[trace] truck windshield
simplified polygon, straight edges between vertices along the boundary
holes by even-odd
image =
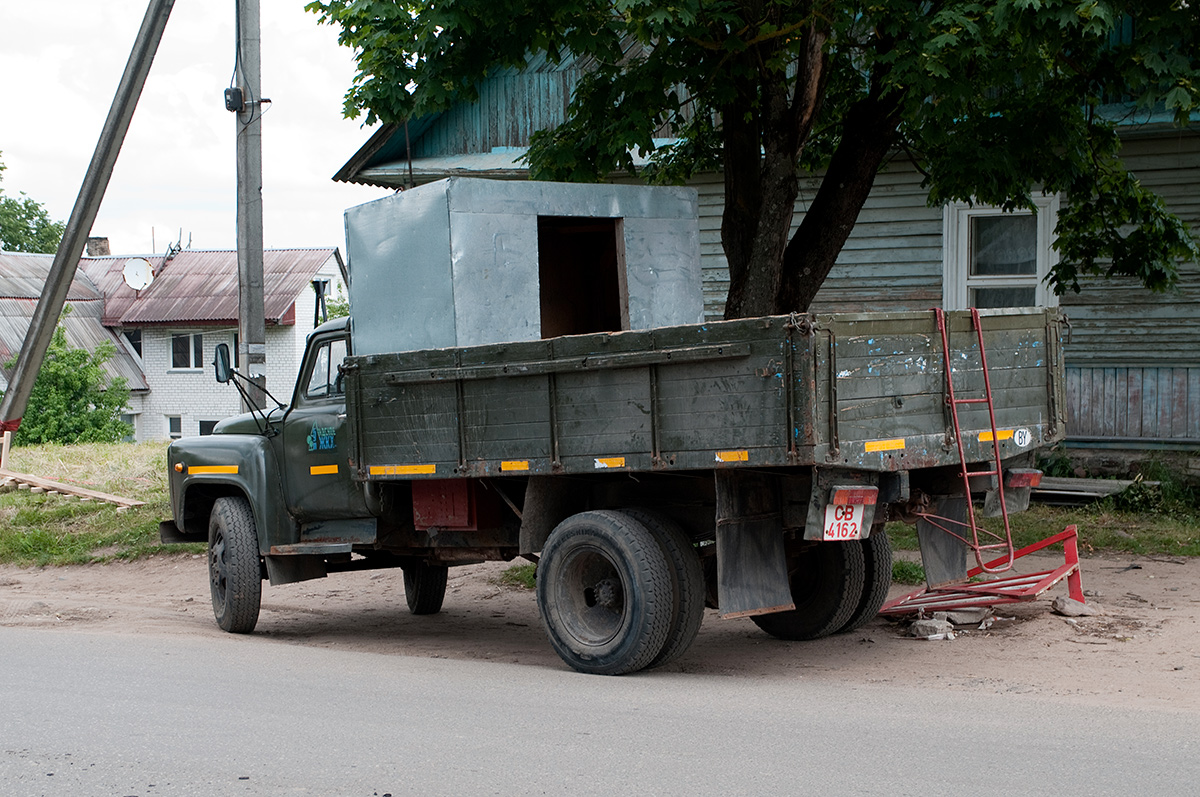
[[[314,355],[312,368],[304,395],[307,399],[316,399],[334,396],[344,395],[344,385],[342,377],[338,372],[338,367],[343,361],[346,355],[346,342],[343,337],[322,343]]]

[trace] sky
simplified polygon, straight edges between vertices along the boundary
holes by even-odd
[[[113,255],[162,253],[173,241],[197,249],[236,249],[236,115],[224,109],[223,93],[234,71],[234,0],[176,0],[91,234],[109,238]],[[69,218],[149,0],[54,0],[50,2],[2,1],[0,10],[0,161],[6,166],[0,187],[8,197],[22,192],[44,205],[53,220]],[[342,117],[342,102],[355,70],[351,51],[336,44],[337,28],[319,25],[315,15],[303,12],[304,0],[261,0],[262,95],[273,100],[262,120],[264,245],[268,248],[337,247],[345,254],[343,210],[389,194],[388,190],[333,182],[331,177],[363,144],[373,131]]]

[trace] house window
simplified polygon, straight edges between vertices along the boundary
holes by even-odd
[[[130,433],[122,438],[123,442],[135,442],[137,429],[137,415],[123,412],[120,416],[120,421],[130,426]]]
[[[176,416],[167,416],[168,431],[170,439],[180,439],[182,436],[182,421],[181,416],[174,415]]]
[[[201,333],[194,333],[190,334],[172,334],[172,369],[196,369],[203,368],[203,337]]]
[[[944,213],[944,263],[943,306],[947,309],[1057,306],[1057,298],[1044,280],[1058,256],[1051,247],[1058,208],[1058,196],[1034,198],[1038,209],[1037,215],[1027,212],[1006,212],[991,206],[954,203],[947,206]]]
[[[139,357],[142,356],[142,330],[139,328],[132,328],[124,330],[124,334],[131,348],[136,352]]]
[[[213,434],[214,427],[219,421],[211,420],[202,420],[198,422],[199,431],[199,435],[204,436]]]

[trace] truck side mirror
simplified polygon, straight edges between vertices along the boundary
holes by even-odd
[[[232,370],[230,364],[229,348],[227,344],[223,343],[217,345],[215,349],[215,358],[213,363],[216,381],[220,383],[228,383],[232,377]]]

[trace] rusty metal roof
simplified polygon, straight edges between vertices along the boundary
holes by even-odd
[[[62,321],[68,343],[72,347],[94,351],[101,341],[109,341],[116,351],[104,367],[110,378],[123,377],[131,390],[149,390],[141,368],[134,355],[127,350],[115,333],[102,323],[103,301],[97,297],[85,299],[67,299],[71,310]],[[7,363],[19,353],[38,301],[36,297],[0,298],[0,365]],[[0,369],[0,390],[7,390],[9,369]],[[43,283],[52,257],[47,257],[47,266],[42,278]]]
[[[230,250],[184,250],[168,261],[158,255],[149,259],[156,274],[153,282],[146,290],[134,291],[124,283],[121,272],[129,256],[88,258],[81,261],[81,267],[105,296],[104,324],[111,326],[136,326],[171,323],[223,324],[236,325],[238,320],[238,283],[237,252]],[[278,249],[264,251],[264,315],[267,323],[282,324],[294,323],[293,305],[297,296],[307,287],[315,273],[337,253],[333,248],[316,249]]]
[[[39,299],[54,259],[53,254],[31,254],[0,251],[0,298],[26,298]],[[103,300],[103,295],[94,283],[85,275],[77,272],[68,292],[68,301],[94,300]]]

